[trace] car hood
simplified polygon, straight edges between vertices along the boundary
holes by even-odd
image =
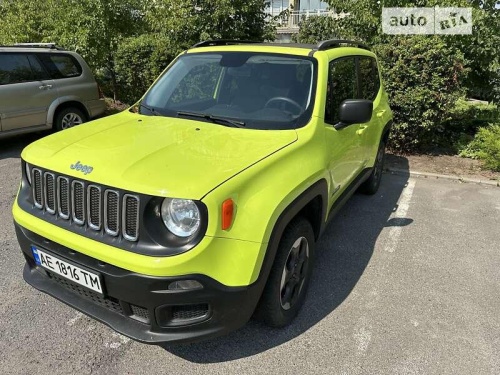
[[[276,131],[232,128],[210,123],[176,118],[144,116],[125,111],[121,113],[51,135],[33,143],[23,150],[22,158],[31,164],[67,175],[105,185],[150,195],[196,199],[200,199],[210,191],[236,174],[297,140],[297,135],[294,130]],[[78,163],[88,167],[71,169]]]

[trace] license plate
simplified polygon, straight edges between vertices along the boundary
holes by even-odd
[[[71,281],[103,295],[101,280],[99,275],[88,271],[63,260],[33,246],[31,248],[36,264]]]

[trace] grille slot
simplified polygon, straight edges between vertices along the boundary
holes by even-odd
[[[138,235],[139,211],[139,200],[137,196],[126,194],[123,199],[123,206],[122,210],[123,214],[122,222],[123,234],[122,232],[124,238],[130,241],[135,241],[138,239]]]
[[[178,306],[173,306],[172,311],[172,321],[179,320],[188,320],[199,319],[206,316],[209,310],[208,304],[198,304],[194,305]]]
[[[46,211],[51,214],[55,214],[56,210],[56,185],[55,176],[51,173],[44,173],[44,198]]]
[[[88,219],[88,223],[90,228],[96,230],[100,230],[102,225],[102,221],[101,220],[102,216],[101,211],[102,207],[101,188],[95,185],[88,186],[87,199]]]
[[[119,233],[119,193],[116,191],[106,190],[104,198],[105,202],[104,210],[105,222],[105,231],[109,234],[116,237]]]
[[[32,168],[32,196],[35,207],[48,213],[55,215],[64,220],[72,219],[67,225],[77,224],[85,229],[89,228],[102,234],[117,237],[121,234],[124,240],[135,242],[139,240],[140,216],[140,199],[138,195],[132,194],[124,194],[112,189],[107,189],[101,186],[64,176],[60,176],[51,172],[43,171],[38,168]]]
[[[131,304],[130,305],[133,315],[145,321],[145,322],[149,322],[149,313],[147,309],[142,307]]]
[[[60,285],[69,290],[95,303],[120,314],[123,314],[123,310],[117,300],[113,298],[109,297],[105,298],[99,294],[77,284],[58,276],[58,275],[51,272],[47,271],[50,277],[56,282]]]
[[[70,187],[69,180],[64,177],[57,177],[57,195],[58,213],[60,217],[67,220],[70,216]]]
[[[42,172],[38,169],[33,169],[32,171],[33,177],[32,175],[32,180],[33,198],[35,207],[39,208],[43,208],[43,195]]]
[[[83,225],[85,222],[85,193],[84,184],[79,181],[72,181],[72,192],[71,196],[72,198],[72,209],[73,219],[76,224]]]

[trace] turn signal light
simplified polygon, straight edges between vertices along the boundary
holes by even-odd
[[[232,224],[234,213],[234,203],[232,199],[228,199],[223,202],[222,207],[222,230],[226,230],[230,228]]]

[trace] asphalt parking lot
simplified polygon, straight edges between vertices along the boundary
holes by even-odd
[[[242,329],[225,337],[204,343],[176,346],[149,346],[132,341],[28,286],[22,279],[23,260],[15,237],[11,213],[11,207],[17,190],[20,171],[20,150],[37,135],[0,141],[0,266],[0,366],[2,374],[180,374],[401,374],[500,374],[500,188],[442,180],[385,174],[378,194],[371,197],[355,195],[331,224],[318,245],[315,273],[304,308],[292,326],[281,330],[272,330],[252,321]]]

